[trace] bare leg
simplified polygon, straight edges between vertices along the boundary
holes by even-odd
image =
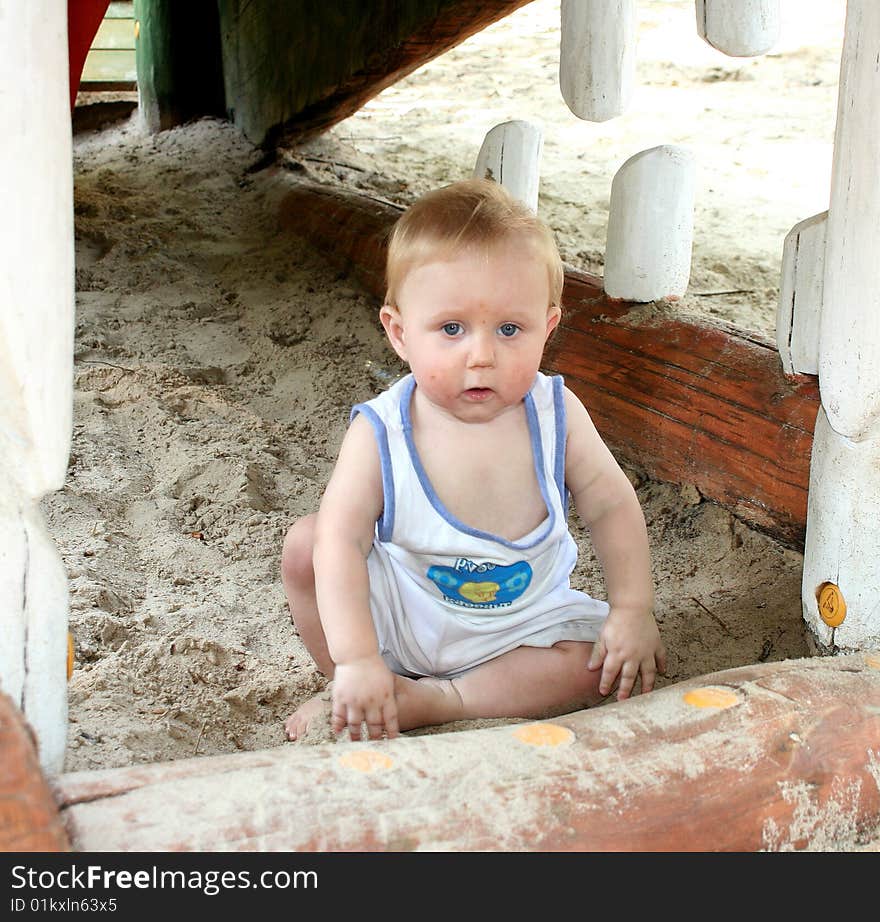
[[[328,650],[320,620],[316,598],[314,571],[312,561],[314,531],[316,516],[312,514],[297,520],[287,533],[282,550],[281,577],[287,598],[293,624],[320,671],[329,678],[333,677],[334,666]]]
[[[329,678],[333,676],[334,668],[320,621],[316,599],[312,558],[315,514],[300,518],[288,531],[283,545],[281,565],[281,575],[292,620],[304,644],[321,672]],[[317,719],[329,719],[329,706],[327,693],[322,693],[311,698],[297,709],[285,722],[286,736],[292,740],[301,739],[307,732],[311,723]]]
[[[597,690],[601,672],[586,669],[593,645],[585,642],[563,641],[550,648],[518,647],[452,680],[428,677],[416,680],[395,676],[399,724],[402,731],[464,719],[503,717],[541,718],[596,704],[603,699]],[[312,556],[315,515],[309,515],[297,521],[287,533],[282,554],[281,573],[293,623],[320,671],[330,679],[334,669],[320,621],[316,600]],[[285,722],[286,735],[290,740],[302,739],[314,719],[325,719],[328,712],[326,694],[314,697],[299,707]]]
[[[586,669],[593,645],[585,642],[563,641],[550,648],[519,647],[454,679],[425,678],[417,680],[399,679],[396,686],[400,730],[405,730],[463,719],[503,717],[543,718],[594,705],[604,699],[598,690],[600,672]]]

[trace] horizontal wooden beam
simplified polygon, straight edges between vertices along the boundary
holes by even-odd
[[[281,746],[269,750],[61,775],[51,785],[75,851],[283,851],[287,852],[430,851],[710,851],[849,850],[874,838],[880,828],[880,786],[877,773],[880,735],[880,654],[800,659],[731,669],[549,721],[399,738],[391,741]]]
[[[517,10],[532,0],[371,0],[367,16],[361,4],[301,0],[296,5],[263,0],[223,0],[219,4],[226,106],[237,126],[255,143],[271,148],[285,137],[300,141],[345,119],[382,91],[462,41]]]
[[[669,306],[613,301],[604,295],[601,280],[568,267],[563,295],[564,320],[547,347],[545,371],[563,374],[569,387],[584,401],[602,435],[619,459],[641,467],[649,476],[672,483],[695,485],[703,496],[730,509],[749,524],[796,548],[804,542],[812,437],[820,400],[815,377],[785,375],[774,343],[722,324],[701,322],[676,314]],[[331,259],[345,265],[377,299],[384,295],[384,263],[387,234],[402,209],[384,200],[303,181],[287,189],[278,205],[281,227],[308,240]]]

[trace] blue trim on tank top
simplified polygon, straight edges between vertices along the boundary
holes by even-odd
[[[368,419],[374,431],[378,446],[380,457],[384,499],[383,511],[377,523],[379,540],[390,541],[393,530],[395,511],[395,496],[393,474],[387,431],[384,422],[374,409],[366,404],[357,404],[351,410],[350,423],[359,411]]]
[[[556,430],[556,440],[554,464],[554,471],[556,483],[562,501],[563,511],[567,519],[569,508],[569,494],[565,482],[565,455],[567,430],[564,391],[564,379],[558,375],[552,378],[553,394],[553,401]]]
[[[410,406],[416,380],[411,377],[406,381],[400,403],[400,410],[404,436],[411,462],[424,492],[435,511],[450,525],[465,534],[485,540],[489,540],[515,550],[527,550],[541,543],[551,532],[555,524],[555,510],[549,496],[544,468],[544,459],[538,418],[531,390],[526,394],[524,401],[534,464],[539,486],[548,514],[544,521],[518,541],[509,541],[497,535],[471,528],[451,514],[439,499],[424,469],[413,439]],[[538,537],[532,537],[540,530]]]

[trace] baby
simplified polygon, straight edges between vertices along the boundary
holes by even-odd
[[[318,512],[296,522],[287,534],[282,557],[282,578],[295,626],[321,672],[332,678],[331,726],[337,734],[348,728],[351,739],[393,737],[401,731],[463,719],[502,717],[542,718],[597,704],[617,686],[617,699],[630,697],[636,683],[647,693],[665,668],[665,652],[654,617],[650,556],[644,517],[632,486],[601,439],[583,405],[561,380],[539,372],[545,343],[561,319],[562,263],[550,228],[493,180],[466,180],[435,190],[411,205],[392,229],[387,258],[387,295],[379,314],[390,343],[412,372],[376,398],[356,406]],[[590,535],[605,578],[607,604],[569,587],[578,549],[567,527],[569,497]],[[317,696],[300,707],[284,723],[289,740],[299,739],[325,708]]]

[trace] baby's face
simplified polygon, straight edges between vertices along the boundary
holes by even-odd
[[[498,246],[488,253],[467,251],[452,258],[421,264],[408,273],[399,289],[397,307],[383,307],[381,317],[387,333],[398,354],[409,364],[423,397],[440,409],[466,422],[485,422],[521,402],[532,385],[540,365],[546,340],[560,318],[559,308],[549,306],[549,279],[547,266],[526,243]]]

